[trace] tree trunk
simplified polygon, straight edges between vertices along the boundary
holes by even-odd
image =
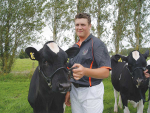
[[[138,3],[137,8],[134,15],[134,19],[135,29],[135,35],[136,41],[136,45],[135,49],[138,50],[139,50],[140,42],[140,37],[141,39],[140,35],[141,33],[140,29],[141,15],[141,14],[142,0],[138,0]]]

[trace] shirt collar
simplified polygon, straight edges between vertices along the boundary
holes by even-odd
[[[91,33],[82,43],[86,42],[91,39],[93,35]],[[79,42],[80,42],[80,38],[77,43],[75,44],[80,45]]]

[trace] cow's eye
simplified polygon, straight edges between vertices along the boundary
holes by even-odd
[[[48,65],[48,62],[46,61],[42,62],[46,65]]]

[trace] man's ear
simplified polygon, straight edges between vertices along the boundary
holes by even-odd
[[[33,60],[38,60],[39,62],[39,57],[40,55],[38,51],[34,48],[33,47],[29,47],[25,49],[25,51],[32,61]]]
[[[71,47],[73,48],[70,48],[64,52],[68,53],[67,54],[69,59],[70,58],[71,58],[77,55],[80,49],[81,48],[75,47]]]

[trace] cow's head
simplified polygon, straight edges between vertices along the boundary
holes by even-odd
[[[30,58],[32,60],[36,60],[40,63],[39,64],[38,68],[40,73],[39,76],[43,76],[41,77],[46,80],[45,81],[44,83],[47,82],[47,84],[50,88],[50,90],[55,91],[57,91],[63,93],[68,92],[66,91],[70,90],[70,84],[68,80],[68,71],[66,63],[67,63],[67,59],[73,57],[79,52],[79,48],[75,48],[75,47],[68,49],[66,52],[64,51],[59,47],[58,47],[56,43],[52,41],[48,41],[50,42],[45,43],[42,49],[39,50],[41,51],[37,51],[35,48],[31,47],[26,48],[26,52]],[[45,87],[47,87],[46,85]]]
[[[126,67],[130,74],[133,80],[133,82],[136,86],[138,88],[143,86],[148,82],[144,82],[147,81],[143,72],[146,68],[147,64],[146,60],[149,54],[149,53],[148,49],[145,53],[146,54],[142,54],[138,51],[133,51],[126,57],[127,56],[118,55],[120,54],[115,55],[115,56],[118,61],[121,57],[121,60],[127,62],[127,66]]]

